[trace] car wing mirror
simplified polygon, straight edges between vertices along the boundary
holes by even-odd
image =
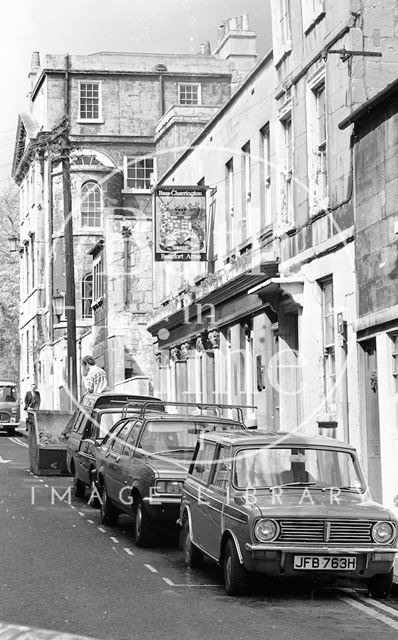
[[[195,463],[195,469],[198,473],[202,474],[205,470],[206,469],[205,465],[201,463],[197,463],[196,465]]]

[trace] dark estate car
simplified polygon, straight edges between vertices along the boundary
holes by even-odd
[[[397,543],[397,522],[392,513],[370,499],[355,450],[352,446],[328,437],[308,436],[298,433],[245,432],[206,434],[200,436],[183,490],[180,519],[185,563],[190,567],[198,566],[205,554],[223,565],[225,590],[230,595],[244,594],[249,586],[251,573],[256,572],[276,577],[298,576],[316,578],[318,582],[345,579],[367,582],[371,595],[381,598],[392,590],[393,566]]]
[[[101,498],[101,521],[106,524],[112,524],[117,520],[119,513],[125,513],[135,518],[135,538],[137,546],[144,546],[152,542],[155,530],[161,523],[174,529],[178,518],[183,482],[200,433],[212,431],[241,430],[244,425],[240,422],[226,418],[200,415],[151,414],[138,418],[127,418],[120,421],[104,439],[97,456],[97,480]]]
[[[76,497],[83,497],[87,486],[94,487],[96,475],[96,459],[99,443],[109,431],[114,424],[122,417],[124,410],[129,414],[136,414],[140,412],[143,405],[149,402],[154,410],[164,411],[164,405],[161,399],[149,396],[142,396],[108,392],[99,394],[85,394],[79,409],[73,417],[73,422],[68,436],[67,451],[67,467],[74,479],[74,492]]]

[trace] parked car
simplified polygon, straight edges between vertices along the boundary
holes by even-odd
[[[247,592],[252,574],[256,572],[276,577],[305,576],[329,582],[337,578],[366,582],[373,597],[382,597],[392,590],[394,554],[397,550],[397,521],[390,511],[370,499],[355,449],[348,444],[326,437],[304,435],[300,433],[272,433],[264,431],[224,433],[206,433],[200,437],[183,489],[180,515],[184,560],[187,566],[197,567],[205,555],[223,565],[225,592],[230,595],[241,595]]]
[[[175,529],[180,505],[182,486],[199,434],[211,431],[242,430],[242,423],[231,419],[202,415],[179,415],[151,413],[137,419],[130,417],[119,421],[104,439],[97,456],[97,478],[101,499],[101,521],[105,524],[114,524],[121,512],[135,517],[135,541],[138,546],[145,546],[153,542],[155,530],[162,524]]]
[[[87,486],[94,489],[96,476],[96,458],[99,444],[111,428],[123,416],[123,411],[129,414],[138,414],[144,404],[149,403],[153,410],[165,411],[162,399],[153,397],[106,392],[99,394],[86,394],[73,418],[73,422],[68,434],[67,451],[67,469],[73,477],[74,493],[76,497],[84,497]]]
[[[11,434],[15,434],[15,430],[20,424],[20,410],[19,399],[17,389],[17,384],[11,379],[0,379],[0,430],[4,430]]]

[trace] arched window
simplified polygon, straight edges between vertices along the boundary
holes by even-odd
[[[82,282],[82,318],[92,318],[92,312],[93,290],[93,278],[92,274],[88,274],[83,277]]]
[[[100,227],[102,220],[102,198],[101,187],[94,181],[84,183],[81,190],[81,223],[83,227]]]

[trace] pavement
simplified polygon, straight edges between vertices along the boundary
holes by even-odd
[[[397,596],[398,594],[398,555],[397,553],[394,565],[394,582],[395,586],[394,591]],[[27,433],[24,423],[16,431],[16,432],[19,437],[26,438],[27,440],[28,435],[28,431]]]

